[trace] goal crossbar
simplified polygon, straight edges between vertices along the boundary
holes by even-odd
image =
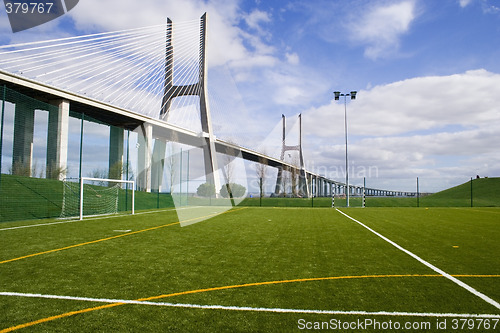
[[[79,205],[80,203],[79,212],[79,219],[83,221],[83,216],[84,194],[84,180],[91,181],[111,182],[118,183],[128,183],[132,184],[132,197],[131,214],[134,215],[135,213],[135,182],[130,180],[105,179],[103,178],[81,177],[80,180],[80,198]]]

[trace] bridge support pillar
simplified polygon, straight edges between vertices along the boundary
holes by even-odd
[[[141,191],[151,192],[151,160],[152,154],[151,149],[153,139],[152,137],[153,127],[149,124],[145,124],[140,127],[140,132],[138,136],[138,166],[137,185],[137,189]]]
[[[120,179],[123,171],[123,158],[124,136],[124,129],[113,126],[110,126],[109,149],[108,175],[110,179]]]
[[[53,110],[49,111],[48,123],[47,140],[46,165],[46,178],[52,179],[63,180],[67,172],[68,146],[69,116],[70,102],[66,100],[58,100],[56,103],[58,107],[57,111]]]
[[[153,191],[158,192],[162,192],[162,186],[164,169],[165,163],[165,158],[167,142],[160,139],[156,139],[154,143],[152,158],[152,162],[151,169],[152,169],[151,174],[152,179],[151,184]]]
[[[32,106],[22,102],[17,102],[15,106],[14,133],[13,151],[12,160],[12,173],[16,175],[28,176],[32,176],[32,165],[33,145],[34,123],[34,110]]]
[[[164,95],[160,112],[160,118],[166,121],[169,116],[172,98],[185,96],[198,96],[200,105],[201,134],[205,140],[202,147],[204,155],[206,182],[214,185],[218,196],[221,187],[215,142],[216,141],[212,126],[208,97],[207,82],[206,48],[207,36],[207,16],[206,13],[200,18],[200,38],[198,82],[186,85],[174,85],[174,60],[173,33],[173,21],[167,18],[167,25],[166,38]],[[165,155],[160,143],[158,144],[158,152],[163,160]]]

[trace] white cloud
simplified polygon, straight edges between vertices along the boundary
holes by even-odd
[[[372,59],[383,57],[398,49],[401,36],[408,32],[411,22],[417,17],[415,0],[407,0],[395,3],[380,5],[373,7],[369,7],[367,12],[352,21],[349,28],[353,39],[366,45],[365,52],[365,56]]]
[[[301,62],[300,61],[299,57],[297,53],[286,53],[285,55],[288,63],[292,65],[297,65]]]
[[[180,2],[176,0],[145,0],[141,2],[139,8],[136,2],[113,0],[102,1],[96,0],[81,1],[68,15],[72,17],[78,30],[88,32],[112,31],[153,25],[165,23],[167,16],[175,23],[197,20],[204,12],[208,12],[208,66],[217,66],[231,63],[237,67],[270,66],[274,65],[273,54],[276,51],[263,40],[267,35],[264,29],[259,25],[270,21],[270,16],[264,12],[255,10],[249,14],[242,11],[237,0],[227,0],[208,2],[200,0],[187,0]],[[249,27],[260,32],[256,35],[247,33],[237,26],[244,20]]]
[[[262,29],[260,25],[262,23],[267,23],[271,21],[270,15],[266,12],[255,9],[249,14],[244,17],[244,19],[247,24],[251,29],[255,30],[260,33],[262,33]]]
[[[463,8],[469,5],[472,1],[473,0],[459,0],[459,3],[462,8]]]
[[[494,162],[498,159],[498,151],[497,144],[500,140],[500,75],[483,70],[475,70],[460,74],[441,76],[420,77],[373,87],[371,90],[360,91],[356,100],[347,104],[350,159],[358,165],[378,167],[380,178],[410,178],[418,175],[435,178],[436,184],[442,185],[452,178],[463,179],[478,174],[486,176],[498,175],[498,168]],[[314,156],[316,165],[343,165],[345,157],[344,126],[344,104],[333,101],[329,104],[303,112],[304,132],[306,136],[304,141],[308,151],[317,151]],[[455,184],[461,181],[455,179]]]
[[[409,79],[375,87],[368,91],[359,91],[357,100],[351,103],[349,115],[353,120],[351,130],[354,135],[397,135],[413,131],[422,131],[436,129],[449,125],[459,125],[467,128],[474,127],[489,126],[492,122],[499,121],[498,98],[500,94],[500,75],[483,70],[475,70],[448,76],[434,76]]]

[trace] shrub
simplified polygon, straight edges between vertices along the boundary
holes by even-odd
[[[215,195],[215,185],[208,183],[202,183],[197,189],[197,195],[203,197],[209,197]]]
[[[230,183],[230,184],[226,184],[222,186],[220,192],[221,196],[225,198],[229,198],[228,187],[228,185],[232,192],[233,197],[236,198],[240,198],[244,196],[246,191],[245,187],[239,184],[234,183]]]

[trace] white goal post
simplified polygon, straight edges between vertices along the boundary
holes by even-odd
[[[105,182],[124,183],[128,183],[132,184],[132,199],[131,214],[134,215],[135,213],[135,182],[133,181],[120,180],[112,179],[105,179],[97,178],[85,177],[81,177],[80,186],[80,198],[79,219],[83,221],[84,195],[84,182],[85,180],[92,181]]]
[[[123,202],[123,190],[131,192],[131,214],[135,214],[135,181],[86,177],[81,178],[65,179],[64,184],[63,201],[61,214],[61,218],[74,217],[78,216],[81,221],[84,215],[89,216],[115,214],[119,212],[119,202]],[[127,198],[127,193],[124,197]]]

